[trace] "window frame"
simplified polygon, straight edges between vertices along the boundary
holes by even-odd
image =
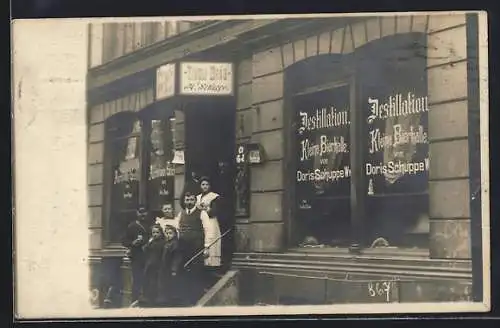
[[[366,194],[364,187],[368,177],[363,173],[366,160],[364,150],[366,127],[363,120],[364,113],[361,100],[360,84],[358,80],[358,69],[355,61],[349,61],[344,73],[323,83],[308,86],[297,92],[293,92],[287,88],[287,70],[294,65],[322,55],[317,55],[298,62],[286,68],[284,72],[284,90],[285,154],[287,161],[293,161],[294,165],[284,166],[284,180],[288,186],[285,190],[283,206],[283,213],[287,217],[285,221],[286,248],[290,251],[297,251],[309,253],[322,253],[337,252],[345,248],[356,253],[362,249],[369,249],[370,254],[376,255],[379,253],[383,254],[389,252],[400,252],[420,254],[428,254],[430,248],[410,248],[394,245],[387,249],[383,248],[379,250],[371,248],[365,232],[368,228],[366,218],[367,202],[370,196]],[[350,119],[351,123],[349,128],[350,140],[350,145],[351,189],[350,201],[351,211],[350,221],[352,240],[350,247],[325,247],[325,249],[305,248],[298,248],[300,231],[296,231],[297,210],[296,205],[297,200],[295,174],[296,165],[295,161],[296,141],[295,120],[295,109],[293,105],[293,98],[302,95],[310,94],[320,91],[331,89],[345,84],[350,85]],[[428,188],[425,192],[405,193],[402,197],[424,196],[429,194]],[[378,195],[374,197],[389,197],[386,195]],[[375,42],[385,39],[385,37],[374,41]],[[426,232],[427,237],[430,238],[430,233]]]
[[[103,182],[103,205],[102,209],[103,213],[103,248],[122,248],[121,240],[111,240],[111,229],[113,217],[112,190],[114,174],[113,170],[114,154],[113,147],[117,142],[134,137],[138,137],[140,142],[138,158],[139,162],[139,169],[138,204],[145,206],[150,211],[150,205],[147,198],[148,193],[149,169],[151,145],[150,139],[151,125],[151,120],[170,120],[175,116],[173,111],[160,111],[158,106],[154,106],[143,108],[140,112],[126,111],[120,112],[109,117],[104,122],[104,148],[103,163],[104,167]],[[141,125],[141,129],[139,133],[135,133],[131,130],[129,134],[113,138],[111,130],[114,126],[123,127],[128,123],[133,124],[138,120]],[[175,149],[175,130],[171,134],[172,143],[171,150]],[[123,213],[135,212],[135,209],[119,210]],[[127,118],[127,123],[120,124],[119,121],[123,117]],[[170,126],[175,128],[175,122],[170,121]],[[175,193],[175,178],[174,180],[174,190],[172,190],[173,196]]]
[[[113,147],[117,142],[138,136],[140,144],[138,157],[139,161],[139,180],[138,203],[141,203],[141,186],[144,174],[143,173],[144,168],[141,159],[144,148],[142,145],[143,136],[142,125],[140,133],[133,133],[133,126],[130,133],[126,135],[116,137],[112,136],[111,129],[115,127],[124,127],[126,123],[120,123],[119,120],[126,117],[128,123],[132,125],[138,120],[142,121],[136,112],[128,111],[124,111],[115,114],[107,118],[104,122],[104,158],[103,163],[104,167],[103,182],[103,225],[103,248],[111,248],[122,247],[120,240],[112,240],[111,237],[112,216],[113,212],[112,208],[113,190],[113,177],[114,179],[113,165],[115,161]],[[130,212],[135,210],[129,209],[127,210],[122,210],[119,212]]]

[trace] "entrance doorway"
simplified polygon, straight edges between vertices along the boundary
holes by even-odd
[[[218,219],[222,233],[234,226],[234,186],[235,158],[235,105],[233,97],[225,98],[205,99],[187,104],[184,108],[185,118],[185,169],[186,185],[197,186],[196,179],[206,175],[211,181],[212,190],[221,196],[220,208],[218,212]],[[233,252],[233,238],[231,233],[224,237],[222,245],[223,263],[228,264]]]

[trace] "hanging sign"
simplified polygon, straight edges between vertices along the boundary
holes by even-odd
[[[263,163],[265,158],[264,157],[265,155],[263,149],[261,145],[257,143],[250,143],[252,144],[247,144],[248,160],[249,164],[258,164]]]
[[[156,100],[162,100],[170,97],[175,94],[175,64],[166,64],[159,67],[156,72]]]
[[[180,150],[176,150],[174,153],[174,157],[172,161],[173,164],[183,164],[185,163],[184,158],[184,151]]]
[[[180,93],[184,95],[233,95],[233,67],[232,63],[223,63],[193,62],[182,62],[180,65]]]

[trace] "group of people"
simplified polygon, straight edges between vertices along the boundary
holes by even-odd
[[[216,281],[216,275],[221,267],[222,237],[217,215],[217,204],[220,197],[217,193],[211,191],[209,178],[204,177],[199,180],[201,192],[197,193],[186,188],[180,201],[181,211],[175,216],[172,204],[163,204],[162,209],[162,216],[156,218],[151,225],[147,224],[148,213],[144,207],[140,207],[137,211],[137,219],[128,226],[122,243],[127,249],[127,254],[131,261],[132,273],[132,306],[191,306],[196,304],[207,288]]]

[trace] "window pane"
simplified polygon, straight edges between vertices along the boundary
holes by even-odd
[[[171,162],[173,158],[173,132],[171,129],[171,120],[151,120],[150,147],[150,165],[148,181],[148,203],[151,211],[159,211],[163,203],[168,203],[173,204],[174,196],[174,184],[175,168]]]
[[[110,212],[112,213],[110,218],[109,231],[107,234],[113,242],[117,242],[119,237],[124,233],[124,228],[121,216],[115,213],[121,213],[125,211],[130,211],[134,214],[139,204],[140,161],[140,138],[139,136],[141,128],[140,121],[121,121],[115,130],[120,137],[110,141],[109,146],[109,150],[111,154],[111,162],[112,176]],[[129,132],[129,138],[122,137],[125,131]]]
[[[130,211],[114,211],[111,213],[109,229],[108,236],[109,234],[109,240],[115,242],[121,242],[124,236],[127,226],[137,218],[135,209]]]
[[[350,144],[349,131],[349,115],[350,87],[346,85],[339,87],[315,92],[305,95],[295,96],[294,103],[297,130],[296,147],[296,191],[297,227],[303,236],[314,236],[320,243],[329,244],[342,244],[349,226],[350,210],[349,204],[351,171],[349,153]]]
[[[423,247],[428,238],[422,239],[417,236],[428,232],[428,172],[429,164],[427,135],[428,131],[427,117],[428,107],[426,77],[426,61],[424,57],[416,55],[425,48],[424,40],[418,35],[407,34],[383,39],[375,42],[362,52],[362,60],[358,62],[358,79],[360,86],[360,96],[365,115],[365,162],[364,171],[366,175],[365,188],[367,195],[367,216],[370,242],[379,237],[385,238],[390,245]]]

